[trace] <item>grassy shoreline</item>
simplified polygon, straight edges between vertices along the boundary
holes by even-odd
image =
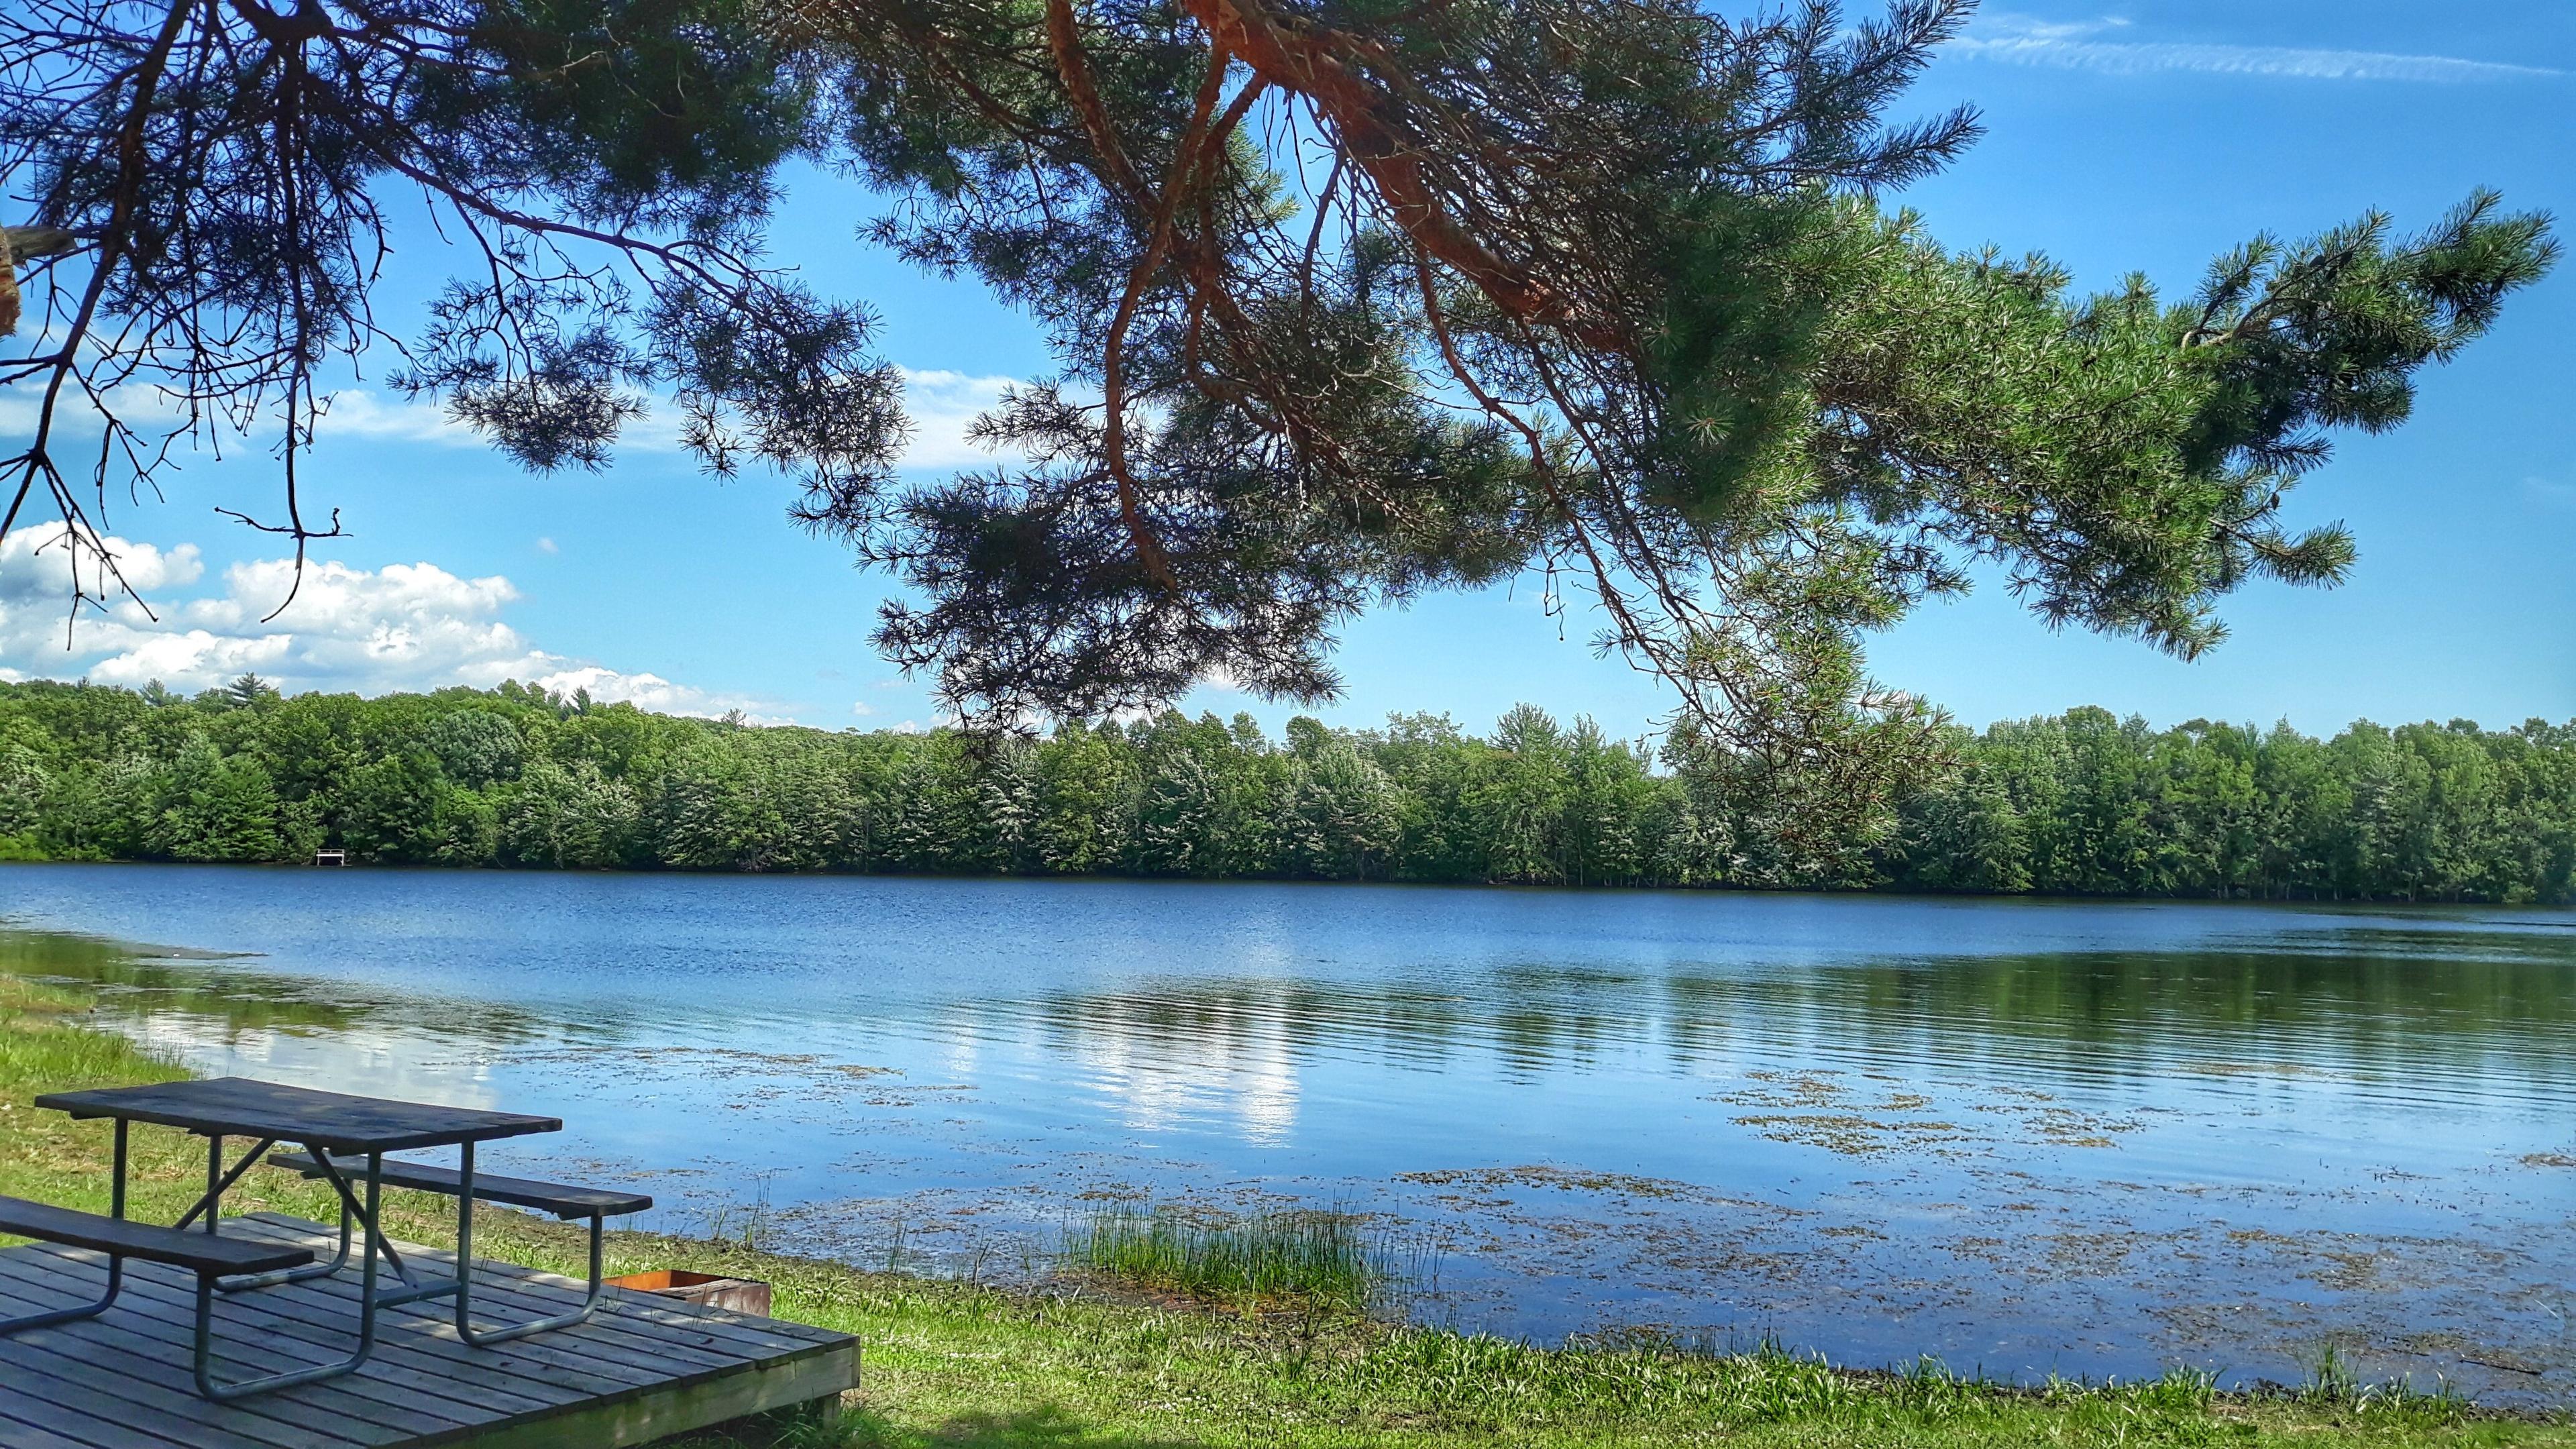
[[[1715,1357],[1653,1342],[1556,1349],[1330,1314],[1258,1317],[1142,1305],[1084,1292],[1015,1292],[768,1254],[726,1243],[623,1232],[611,1238],[611,1271],[681,1266],[769,1279],[780,1316],[858,1333],[865,1339],[867,1383],[836,1424],[809,1422],[786,1429],[782,1442],[863,1449],[955,1445],[1008,1449],[1180,1449],[1252,1446],[1310,1449],[1435,1449],[1500,1443],[1566,1449],[1616,1445],[1917,1446],[2093,1445],[2576,1446],[2576,1423],[2565,1417],[2497,1416],[2455,1400],[2366,1391],[2330,1382],[2296,1394],[2218,1394],[2187,1374],[2133,1385],[2015,1388],[1942,1374],[1853,1372],[1778,1353]],[[108,1131],[30,1108],[39,1091],[177,1078],[183,1070],[85,1022],[83,996],[0,974],[0,1193],[104,1210]],[[173,1218],[201,1187],[202,1159],[191,1140],[146,1128],[135,1135],[133,1211]],[[486,1256],[557,1271],[579,1271],[579,1230],[496,1209],[478,1217],[478,1247]],[[330,1206],[316,1186],[263,1170],[247,1177],[227,1204],[326,1218]],[[443,1246],[453,1239],[452,1210],[441,1200],[394,1195],[387,1224],[399,1236]]]

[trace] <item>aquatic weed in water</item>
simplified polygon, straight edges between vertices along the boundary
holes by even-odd
[[[756,1193],[749,1202],[726,1201],[709,1210],[706,1238],[757,1252],[766,1252],[772,1243],[769,1174],[756,1174]]]
[[[1359,1314],[1382,1303],[1388,1290],[1402,1277],[1400,1256],[1383,1233],[1370,1230],[1359,1217],[1345,1212],[1296,1209],[1235,1216],[1154,1204],[1121,1204],[1098,1210],[1069,1232],[1063,1258],[1068,1267],[1132,1285],[1254,1310],[1297,1307]]]
[[[2307,1362],[2308,1378],[2291,1396],[2312,1407],[2343,1410],[2367,1417],[2389,1419],[2426,1426],[2458,1422],[2474,1407],[2473,1399],[2463,1394],[2445,1377],[2437,1377],[2433,1390],[2418,1389],[2405,1375],[2374,1382],[2365,1382],[2347,1361],[2339,1345],[2331,1340],[2321,1343]]]

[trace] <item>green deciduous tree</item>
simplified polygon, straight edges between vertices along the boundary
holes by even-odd
[[[1488,878],[1509,882],[1552,885],[1565,877],[1560,853],[1562,813],[1568,789],[1563,733],[1552,717],[1532,706],[1521,705],[1506,713],[1497,723],[1484,769],[1466,797],[1468,809],[1485,844],[1485,867]]]
[[[257,862],[277,859],[282,844],[278,829],[278,801],[266,770],[256,759],[241,756],[225,757],[200,735],[183,748],[159,782],[157,805],[141,842],[150,852],[173,860],[201,862]]]
[[[1071,874],[1102,872],[1118,868],[1131,848],[1141,790],[1132,754],[1114,732],[1096,731],[1076,722],[1065,725],[1037,751],[1037,816],[1032,826],[1032,843],[1039,866],[1049,872]]]
[[[1385,771],[1348,739],[1333,735],[1316,721],[1302,717],[1290,723],[1291,751],[1287,774],[1278,797],[1280,810],[1273,836],[1280,868],[1295,875],[1348,880],[1384,877],[1401,840],[1401,794]]]
[[[1866,838],[1826,842],[1781,803],[1769,774],[1683,725],[1655,753],[1522,705],[1479,738],[1438,717],[1398,716],[1378,731],[1337,730],[1301,717],[1275,742],[1247,721],[1167,714],[1114,729],[1068,725],[1038,744],[960,733],[832,733],[660,716],[509,690],[363,699],[304,696],[246,710],[217,697],[108,700],[91,686],[0,683],[0,831],[10,858],[307,861],[316,845],[341,844],[363,859],[453,865],[737,871],[905,871],[1770,888],[1858,888],[2216,898],[2529,902],[2576,901],[2576,723],[2487,731],[2470,724],[2353,725],[2331,739],[2199,720],[2162,730],[2092,708],[1969,731],[1944,726],[1938,752],[1958,764],[1872,806]],[[473,714],[497,720],[527,744],[516,776],[461,784],[420,741],[499,737]],[[274,762],[309,747],[320,719],[347,750],[319,789],[281,790]],[[127,748],[99,757],[89,732],[105,720]]]
[[[510,863],[564,868],[605,869],[632,863],[639,810],[633,794],[621,782],[603,777],[595,764],[582,759],[567,767],[545,760],[530,762],[500,811],[496,840],[501,857]]]

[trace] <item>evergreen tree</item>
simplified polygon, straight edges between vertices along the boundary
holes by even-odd
[[[517,777],[524,747],[518,729],[503,715],[486,709],[464,708],[439,715],[424,733],[423,744],[436,759],[445,777],[467,788],[477,790]]]
[[[736,752],[708,744],[680,753],[661,774],[651,815],[655,854],[662,864],[685,869],[728,870],[744,868],[746,860],[756,855],[760,804],[748,763]]]
[[[1495,881],[1550,885],[1562,879],[1559,828],[1568,787],[1561,732],[1554,720],[1533,706],[1521,705],[1506,713],[1497,724],[1486,768],[1468,794],[1468,808],[1486,842],[1487,873]]]
[[[1330,734],[1315,720],[1301,717],[1290,722],[1291,751],[1274,834],[1279,868],[1289,874],[1323,879],[1354,880],[1382,877],[1400,840],[1402,808],[1398,789],[1383,770],[1345,738]]]
[[[305,551],[338,527],[296,484],[325,377],[384,336],[370,300],[401,198],[475,237],[398,373],[530,467],[599,466],[650,395],[672,395],[688,446],[718,473],[774,465],[804,487],[793,514],[904,584],[874,638],[976,727],[1142,712],[1220,676],[1273,700],[1331,697],[1334,631],[1361,610],[1562,563],[1597,603],[1610,647],[1668,680],[1781,880],[1857,878],[1942,734],[1925,702],[1869,678],[1860,641],[1990,564],[2043,616],[2195,656],[2221,639],[2220,603],[2249,580],[2336,583],[2355,557],[2341,529],[2292,530],[2283,501],[2326,460],[2332,432],[2397,427],[2423,369],[2474,342],[2557,255],[2547,221],[2481,192],[2411,236],[2376,211],[2303,240],[2256,235],[2178,291],[2136,277],[2093,295],[2047,257],[1949,248],[1888,198],[1959,156],[1979,129],[1967,110],[1886,119],[1970,12],[1969,0],[1901,0],[1865,19],[1807,0],[1722,19],[1688,3],[1349,4],[1341,0],[558,0],[308,0],[152,9],[106,0],[36,0],[0,8],[0,167],[21,200],[5,306],[24,293],[54,321],[0,372],[39,401],[0,487],[56,514],[79,579],[116,577],[91,497],[144,487],[169,456],[129,397],[161,399],[172,438],[257,418],[290,440],[271,528]],[[873,355],[865,307],[814,296],[757,259],[789,166],[879,192],[871,239],[930,271],[973,274],[1038,325],[1061,364],[978,425],[1016,463],[933,479],[902,469],[901,374]],[[2127,879],[2125,823],[2088,818],[2075,876]],[[106,409],[107,447],[69,449],[59,400]],[[650,781],[648,762],[563,752],[618,780]]]
[[[1016,873],[1028,870],[1035,862],[1041,783],[1035,749],[1016,739],[1005,738],[992,744],[990,757],[984,761],[977,787],[974,832],[979,848],[972,859],[958,862],[964,868]]]
[[[1652,848],[1642,835],[1655,793],[1643,760],[1624,743],[1609,741],[1589,716],[1579,718],[1565,737],[1566,790],[1559,829],[1565,878],[1573,885],[1638,883],[1643,877]]]
[[[1972,761],[1954,778],[1912,800],[1897,851],[1904,883],[1919,889],[1979,893],[2020,893],[2033,888],[2025,824],[1994,768]]]
[[[578,759],[568,767],[546,759],[531,760],[498,816],[497,841],[502,858],[511,863],[573,869],[607,869],[630,863],[640,813],[633,795],[620,782],[604,777],[593,762]]]
[[[797,871],[845,868],[854,863],[864,837],[863,810],[844,777],[817,751],[799,750],[768,755],[761,789],[774,803],[775,830],[750,868]]]
[[[1478,830],[1468,801],[1475,782],[1485,772],[1490,747],[1465,735],[1447,715],[1391,715],[1386,730],[1369,742],[1370,752],[1397,786],[1400,834],[1396,873],[1400,878],[1423,881],[1474,881],[1488,878],[1488,841]]]
[[[1095,731],[1075,722],[1064,726],[1037,752],[1037,814],[1032,826],[1032,842],[1038,866],[1053,873],[1084,874],[1115,869],[1126,860],[1132,847],[1141,790],[1124,738],[1111,731]]]
[[[173,860],[199,862],[261,862],[277,860],[282,843],[278,831],[278,802],[266,771],[254,758],[222,756],[201,736],[182,750],[162,782],[161,797],[142,844],[153,853]]]
[[[47,799],[53,783],[38,752],[23,743],[0,744],[0,837],[34,837],[43,821]]]
[[[395,862],[424,862],[439,859],[448,842],[450,821],[444,808],[449,791],[435,758],[422,751],[407,750],[382,756],[348,771],[334,795],[333,836],[359,859]]]

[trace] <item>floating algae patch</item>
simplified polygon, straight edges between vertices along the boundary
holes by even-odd
[[[1705,1190],[1679,1181],[1540,1165],[1430,1171],[1397,1174],[1396,1181],[1428,1186],[1481,1188],[1490,1191],[1510,1187],[1524,1187],[1668,1199],[1707,1197]]]
[[[817,1054],[759,1052],[746,1049],[683,1045],[641,1046],[622,1044],[597,1044],[511,1054],[513,1064],[596,1064],[619,1067],[667,1063],[694,1068],[699,1076],[721,1079],[755,1075],[798,1075],[819,1078],[863,1079],[903,1074],[900,1068],[839,1062]]]
[[[1969,1133],[1946,1121],[1868,1117],[1856,1114],[1811,1113],[1807,1114],[1759,1114],[1735,1117],[1735,1124],[1753,1129],[1765,1138],[1779,1142],[1820,1147],[1847,1156],[1867,1157],[1944,1149],[1949,1144],[1974,1140]]]
[[[1997,1140],[1957,1121],[1918,1115],[1934,1109],[1940,1099],[1926,1091],[1895,1091],[1873,1100],[1845,1085],[1836,1071],[1765,1071],[1745,1072],[1746,1087],[1706,1098],[1732,1106],[1765,1109],[1734,1117],[1734,1123],[1770,1140],[1821,1148],[1841,1155],[1868,1158],[1912,1154],[1958,1157]],[[2016,1121],[2027,1144],[2052,1148],[2109,1149],[2144,1125],[2137,1117],[2089,1112],[2068,1106],[2052,1093],[2007,1085],[1941,1083],[1953,1106]]]
[[[1801,1071],[1753,1070],[1743,1074],[1745,1080],[1757,1085],[1710,1099],[1734,1105],[1786,1108],[1827,1106],[1845,1100],[1849,1090],[1837,1079],[1843,1074],[1832,1070]]]
[[[1978,1134],[1957,1122],[1915,1115],[1935,1107],[1936,1097],[1924,1092],[1893,1091],[1870,1101],[1840,1080],[1844,1074],[1831,1070],[1789,1071],[1757,1070],[1743,1073],[1748,1086],[1707,1098],[1732,1106],[1768,1109],[1734,1117],[1733,1122],[1773,1141],[1820,1148],[1845,1156],[1868,1158],[1904,1155],[1955,1157],[1966,1153],[1963,1145],[1979,1141]],[[2032,1110],[2016,1104],[1979,1109],[2010,1112]]]
[[[2116,1135],[2138,1131],[2141,1124],[2134,1119],[2092,1114],[2064,1108],[2050,1108],[2028,1113],[2024,1122],[2038,1141],[2054,1146],[2086,1148],[2111,1148],[2117,1146]]]
[[[2434,1290],[2482,1282],[2507,1283],[2520,1256],[2497,1246],[2452,1237],[2388,1236],[2332,1231],[2285,1233],[2264,1229],[2234,1229],[2224,1232],[2225,1242],[2247,1254],[2265,1257],[2319,1286],[2336,1292],[2373,1295]]]
[[[2199,1075],[2229,1077],[2273,1077],[2324,1080],[2337,1080],[2339,1075],[2296,1062],[2238,1061],[2205,1060],[2176,1063],[2179,1070]]]
[[[2151,1232],[2130,1228],[2109,1228],[2000,1236],[1970,1235],[1955,1240],[1947,1246],[1956,1256],[1985,1262],[1997,1270],[2033,1284],[2101,1281],[2133,1270],[2132,1258],[2148,1248],[2170,1256],[2184,1240],[2180,1234]]]

